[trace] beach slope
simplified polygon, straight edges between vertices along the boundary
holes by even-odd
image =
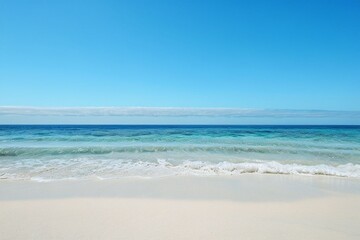
[[[27,181],[1,181],[0,186],[0,239],[138,239],[286,239],[360,239],[360,184],[359,180],[328,177],[312,177],[268,175],[245,175],[238,177],[180,177],[145,179],[137,179],[70,181],[43,183]]]

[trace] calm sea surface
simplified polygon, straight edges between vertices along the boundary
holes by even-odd
[[[348,177],[360,177],[360,126],[137,126],[107,125],[81,126],[77,125],[21,126],[4,126],[0,127],[0,179],[30,179],[40,181],[93,178],[105,179],[131,176],[152,177],[174,175],[237,175],[247,173],[301,174],[313,175],[317,174]]]

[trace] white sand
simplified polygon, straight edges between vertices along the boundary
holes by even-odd
[[[24,182],[0,182],[0,239],[222,239],[360,239],[360,181],[328,177],[305,177],[249,175],[235,178],[211,177],[182,177],[140,180],[136,179],[126,179],[114,181],[85,181],[44,183]]]

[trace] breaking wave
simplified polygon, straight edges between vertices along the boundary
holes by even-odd
[[[318,165],[284,164],[275,161],[265,162],[250,162],[236,163],[226,162],[212,163],[200,161],[184,161],[178,165],[165,160],[159,160],[156,162],[134,161],[114,161],[104,160],[74,159],[66,162],[61,161],[54,161],[47,163],[27,163],[19,164],[6,168],[0,168],[0,179],[30,179],[36,181],[47,181],[71,179],[85,179],[89,178],[110,179],[125,177],[152,177],[175,176],[185,176],[189,175],[202,176],[213,176],[217,175],[222,176],[237,175],[254,173],[261,174],[282,174],[305,175],[319,175],[360,178],[360,165],[351,163],[334,166],[322,164]]]
[[[193,145],[183,146],[137,146],[109,147],[102,146],[100,147],[93,146],[75,147],[10,147],[0,148],[0,157],[17,157],[15,156],[30,157],[55,156],[60,155],[100,155],[116,153],[160,153],[173,152],[192,153],[196,152],[217,153],[225,153],[229,154],[246,153],[269,154],[310,154],[314,156],[319,156],[335,158],[339,159],[354,155],[353,149],[347,149],[341,150],[335,149],[311,149],[286,147],[266,146],[226,146],[220,145],[216,146],[199,146]]]

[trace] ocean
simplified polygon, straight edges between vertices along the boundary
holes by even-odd
[[[360,178],[360,126],[234,126],[145,125],[0,125],[0,179],[46,181],[74,179],[110,179],[126,177],[157,177],[179,175],[196,175],[201,176],[218,175],[265,174],[287,174],[320,175]]]

